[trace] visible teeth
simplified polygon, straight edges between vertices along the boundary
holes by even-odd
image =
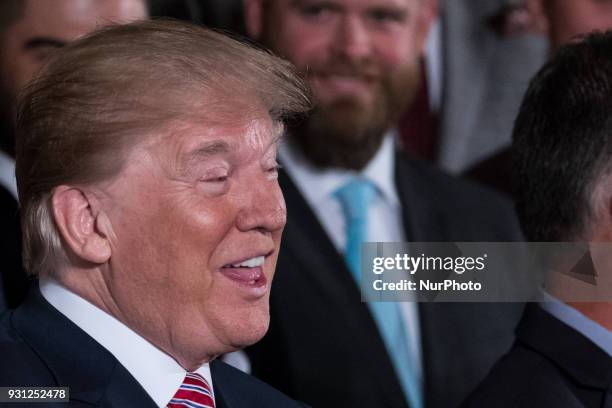
[[[262,266],[264,263],[265,257],[263,256],[259,256],[257,257],[251,258],[242,262],[238,264],[232,264],[231,267],[245,267],[252,268]]]

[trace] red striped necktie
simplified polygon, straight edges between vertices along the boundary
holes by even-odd
[[[167,408],[215,408],[215,405],[211,388],[206,379],[199,374],[195,373],[187,373],[184,380],[179,389],[167,406]]]

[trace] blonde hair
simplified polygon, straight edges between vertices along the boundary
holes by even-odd
[[[63,184],[84,185],[105,180],[119,173],[129,148],[170,121],[192,115],[212,121],[220,115],[231,116],[233,104],[254,100],[265,107],[274,121],[282,121],[291,115],[307,111],[310,107],[308,91],[289,63],[268,53],[214,31],[193,25],[174,21],[144,21],[126,25],[107,27],[67,46],[54,56],[31,85],[26,88],[19,101],[17,125],[17,158],[16,173],[21,207],[24,267],[30,274],[53,273],[59,259],[64,256],[61,239],[52,216],[51,199],[54,188]]]

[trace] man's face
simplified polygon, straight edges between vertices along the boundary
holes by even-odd
[[[269,294],[286,217],[285,203],[277,181],[276,149],[279,130],[264,110],[255,120],[247,121],[236,115],[229,124],[215,125],[193,122],[175,123],[160,136],[145,142],[132,151],[120,176],[104,189],[107,198],[102,200],[114,233],[110,237],[112,253],[106,279],[109,292],[118,308],[109,311],[172,356],[180,349],[184,361],[203,360],[201,353],[216,354],[255,343],[265,334],[269,321]]]
[[[363,145],[368,138],[378,137],[386,131],[413,99],[418,80],[418,64],[431,18],[429,4],[423,0],[274,0],[262,5],[262,25],[260,34],[251,29],[251,35],[258,37],[275,52],[293,62],[307,79],[314,92],[317,106],[310,120],[317,122],[310,133],[327,134],[321,143],[329,146],[329,142],[339,139],[345,143]]]
[[[547,21],[548,33],[552,48],[555,49],[576,37],[597,30],[604,31],[612,28],[612,1],[608,0],[537,0],[540,4],[545,17]]]
[[[0,34],[0,90],[6,100],[3,104],[10,105],[23,86],[29,82],[40,69],[50,54],[56,49],[80,37],[93,31],[98,27],[112,23],[123,23],[144,18],[147,14],[145,1],[139,0],[24,0],[24,9],[21,17]]]

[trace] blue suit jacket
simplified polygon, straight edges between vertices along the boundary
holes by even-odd
[[[48,303],[35,285],[22,305],[15,310],[3,314],[0,318],[0,386],[68,386],[70,390],[70,407],[157,407],[153,401],[140,385],[118,361],[103,347]],[[214,384],[217,408],[268,407],[296,408],[300,405],[264,383],[229,366],[220,361],[214,361],[210,363]],[[66,404],[45,404],[35,403],[36,407],[51,406],[66,407]]]

